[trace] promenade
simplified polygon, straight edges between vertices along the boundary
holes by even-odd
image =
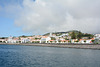
[[[100,50],[100,44],[52,44],[54,43],[50,44],[46,44],[34,43],[23,43],[17,44],[19,43],[14,44],[10,43],[0,43],[0,45],[19,45],[32,46],[36,46],[49,47],[53,47],[66,48],[74,48],[87,49],[96,49]]]

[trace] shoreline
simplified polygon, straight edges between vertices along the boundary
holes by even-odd
[[[48,47],[52,47],[65,48],[70,48],[83,49],[93,49],[100,50],[100,44],[52,44],[54,43],[50,44],[46,44],[34,43],[31,44],[27,43],[14,43],[16,44],[8,43],[0,43],[0,45],[18,45],[31,46],[37,46]]]

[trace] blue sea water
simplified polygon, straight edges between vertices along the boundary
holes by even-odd
[[[83,49],[78,49],[68,48],[64,48],[48,47],[44,47],[34,46],[30,46],[14,45],[0,45],[0,67],[100,67],[100,50]]]

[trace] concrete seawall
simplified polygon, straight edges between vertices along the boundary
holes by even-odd
[[[53,47],[66,48],[74,48],[87,49],[96,49],[100,50],[100,45],[98,44],[36,44],[38,43],[34,44],[36,43],[28,44],[30,43],[24,44],[25,43],[21,44],[17,44],[19,43],[14,44],[6,43],[0,43],[2,45],[19,45],[32,46],[38,46],[49,47]]]

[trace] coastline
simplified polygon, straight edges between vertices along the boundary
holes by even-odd
[[[27,43],[14,43],[16,44],[12,43],[14,44],[10,43],[0,43],[0,45],[18,45],[31,46],[37,46],[48,47],[52,47],[65,48],[71,48],[84,49],[93,49],[100,50],[100,44],[52,44],[54,43],[50,44],[46,44],[34,43],[31,44]]]

